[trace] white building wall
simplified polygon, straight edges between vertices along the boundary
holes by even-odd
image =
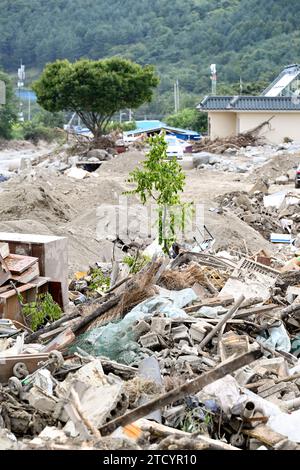
[[[281,144],[286,136],[287,137],[293,140],[300,141],[300,112],[247,112],[249,111],[235,113],[230,111],[208,112],[209,122],[210,137],[214,139],[219,137],[224,138],[241,133],[249,131],[253,129],[262,123],[272,118],[269,124],[267,125],[261,130],[260,135],[265,138],[268,143]]]
[[[212,139],[219,137],[224,138],[232,135],[236,135],[236,113],[228,112],[208,112],[209,126],[209,134]]]
[[[300,112],[289,113],[289,112],[268,113],[258,112],[241,112],[237,114],[238,132],[242,133],[251,130],[259,125],[263,122],[272,118],[269,124],[261,130],[260,135],[265,137],[268,142],[278,144],[282,143],[285,137],[289,137],[291,139],[300,141]]]

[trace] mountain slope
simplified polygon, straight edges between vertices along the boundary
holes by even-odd
[[[0,0],[0,65],[9,71],[15,71],[21,58],[26,66],[41,69],[45,63],[60,58],[76,59],[85,56],[95,59],[119,53],[143,64],[152,63],[157,65],[161,78],[160,93],[170,93],[175,78],[179,79],[182,90],[195,96],[207,93],[210,87],[209,68],[210,63],[217,63],[219,80],[231,83],[239,81],[241,75],[246,82],[260,79],[271,80],[284,65],[300,61],[299,0],[269,0],[265,2],[258,0],[172,0],[59,0]]]

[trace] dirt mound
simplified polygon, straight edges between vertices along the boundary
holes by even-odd
[[[7,219],[32,218],[46,222],[69,221],[71,214],[71,209],[67,202],[48,185],[43,185],[39,184],[33,185],[28,182],[21,185],[14,185],[14,190],[11,192],[11,184],[7,186],[7,189],[0,193],[0,218],[5,220]]]
[[[248,177],[248,181],[255,182],[259,178],[263,177],[268,180],[273,181],[278,177],[286,174],[290,170],[296,167],[300,162],[300,154],[285,154],[281,155],[277,155],[272,158],[260,167],[253,170]]]
[[[0,232],[17,233],[22,233],[26,234],[31,233],[43,235],[53,235],[49,229],[44,224],[37,221],[32,220],[28,219],[21,219],[17,220],[12,220],[8,221],[6,220],[0,221]]]
[[[145,158],[145,153],[138,151],[130,151],[120,154],[112,160],[103,163],[97,172],[101,175],[108,174],[112,174],[116,175],[120,174],[124,175],[129,173],[137,167]]]
[[[35,149],[34,145],[30,142],[29,141],[15,140],[8,141],[3,139],[0,139],[0,150],[18,150],[31,149]]]

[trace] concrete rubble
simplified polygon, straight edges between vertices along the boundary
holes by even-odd
[[[0,450],[133,449],[164,450],[188,449],[251,450],[257,449],[280,450],[300,449],[300,196],[290,188],[299,145],[291,143],[275,147],[262,145],[234,148],[227,143],[222,152],[211,147],[193,153],[194,177],[201,171],[232,171],[253,187],[249,190],[224,191],[216,197],[211,211],[217,227],[229,225],[226,214],[239,219],[249,235],[257,234],[257,251],[243,238],[239,251],[223,230],[219,237],[223,240],[200,249],[198,241],[191,240],[174,247],[170,257],[150,250],[156,245],[149,239],[145,244],[133,227],[126,240],[105,240],[106,245],[96,245],[98,259],[79,269],[71,269],[62,253],[66,251],[66,238],[0,232]],[[32,164],[23,162],[19,176],[29,185],[39,180],[38,172],[46,172],[50,188],[53,181],[64,181],[66,196],[78,184],[84,199],[85,186],[90,184],[94,193],[103,169],[107,172],[101,183],[116,171],[117,146],[89,150],[70,156],[66,150],[62,160],[49,155]],[[58,218],[64,221],[62,227],[74,230],[68,223],[73,217],[86,240],[92,237],[88,227],[84,233],[90,213],[78,215],[74,206],[66,207],[62,196],[55,197],[36,185],[36,198],[27,204],[33,212],[40,209],[36,201],[47,200],[52,226]],[[40,294],[51,294],[54,305],[59,305],[59,314],[54,317],[46,315],[34,323],[38,300]],[[148,256],[135,272],[127,261],[130,256],[137,260],[144,249]],[[274,163],[287,154],[291,157],[289,167],[273,169]],[[113,248],[114,256],[101,257],[101,247]],[[114,203],[123,187],[115,181]],[[124,170],[141,158],[137,152]],[[256,177],[261,168],[266,168],[265,178]],[[32,306],[29,315],[25,307],[29,302]],[[283,236],[290,236],[288,244]]]

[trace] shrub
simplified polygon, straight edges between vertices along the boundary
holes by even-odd
[[[36,302],[32,302],[27,304],[22,304],[22,311],[25,317],[29,319],[30,325],[32,330],[35,331],[46,322],[58,320],[62,316],[62,311],[60,307],[53,299],[50,293],[42,294],[37,296]],[[20,302],[22,303],[23,299],[21,295],[19,297]]]
[[[145,266],[151,261],[151,258],[147,256],[140,254],[136,257],[134,257],[129,255],[124,257],[123,259],[123,263],[127,265],[130,269],[130,274],[135,274],[137,273]]]
[[[41,140],[45,141],[49,143],[55,141],[64,139],[64,134],[60,131],[56,129],[50,128],[40,125],[36,125],[31,122],[26,122],[23,127],[24,127],[24,139],[32,142],[36,144]]]

